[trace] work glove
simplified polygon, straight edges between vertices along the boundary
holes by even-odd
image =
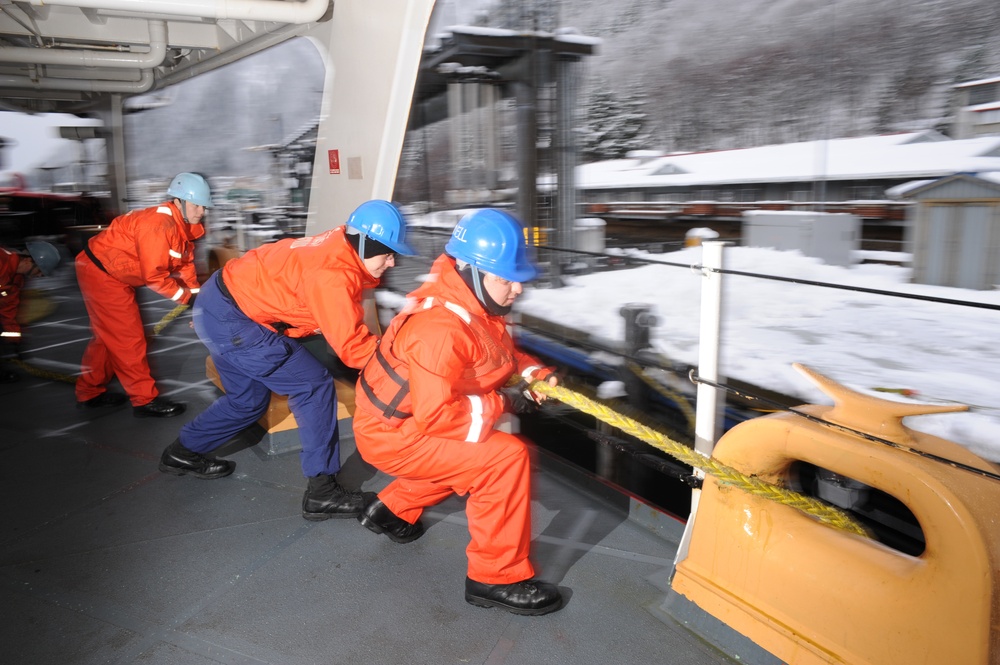
[[[504,399],[507,409],[517,414],[531,413],[537,411],[538,407],[538,403],[532,396],[528,388],[528,383],[522,380],[516,384],[497,389]]]

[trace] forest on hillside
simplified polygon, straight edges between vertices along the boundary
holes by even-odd
[[[927,128],[947,129],[952,110],[952,87],[955,83],[1000,75],[1000,3],[995,0],[620,0],[612,4],[600,0],[561,0],[557,21],[603,39],[599,54],[587,62],[586,96],[611,92],[628,104],[638,104],[643,113],[647,146],[668,150],[719,149]]]
[[[955,83],[1000,76],[1000,3],[995,0],[617,0],[524,0],[515,3],[488,0],[473,21],[477,26],[518,30],[567,31],[601,39],[596,54],[583,60],[579,95],[578,152],[581,163],[621,157],[634,150],[688,151],[725,149],[923,129],[949,134]],[[398,196],[412,200],[439,200],[451,186],[448,121],[408,134],[399,174]],[[514,161],[512,132],[500,138],[508,165]],[[509,103],[498,114],[514,117]],[[517,184],[510,167],[508,183]]]
[[[948,129],[953,83],[1000,75],[1000,2],[996,0],[615,0],[451,0],[479,11],[450,14],[461,23],[526,30],[572,30],[602,40],[597,52],[582,63],[579,120],[582,159],[586,161],[619,156],[632,149],[685,150],[721,149],[923,128]],[[193,169],[216,174],[258,173],[267,171],[269,157],[261,147],[282,141],[317,118],[324,68],[317,51],[304,40],[295,40],[165,91],[169,105],[127,116],[128,145],[135,177],[166,176],[178,170]],[[446,179],[449,157],[446,126],[408,135],[400,171],[402,188],[428,190],[428,181]],[[452,3],[440,0],[442,11]]]

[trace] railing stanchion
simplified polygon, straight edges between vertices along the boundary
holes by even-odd
[[[719,356],[722,303],[722,275],[725,241],[704,241],[702,245],[702,272],[703,280],[701,293],[698,376],[721,384],[719,373]],[[699,382],[697,389],[695,440],[695,450],[710,457],[721,428],[724,399],[720,389]],[[674,567],[685,558],[700,496],[700,489],[694,488],[692,492],[691,511],[675,557]],[[703,478],[704,473],[696,469],[694,474]]]

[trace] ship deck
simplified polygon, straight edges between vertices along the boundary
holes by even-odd
[[[603,484],[538,448],[533,462],[533,560],[540,578],[559,584],[568,599],[563,610],[540,618],[469,606],[462,597],[468,529],[462,497],[453,497],[425,513],[426,535],[404,546],[365,530],[354,519],[308,522],[299,515],[303,481],[296,452],[272,453],[250,436],[234,440],[221,451],[238,464],[234,475],[213,482],[159,473],[157,458],[181,427],[219,395],[206,373],[206,351],[183,316],[150,340],[149,357],[162,394],[187,403],[187,413],[171,419],[135,419],[128,406],[102,411],[78,411],[69,378],[76,373],[89,333],[87,316],[70,267],[32,284],[41,310],[26,331],[26,358],[49,377],[23,372],[20,382],[0,385],[0,432],[3,533],[0,537],[0,627],[6,662],[22,664],[157,663],[239,663],[289,665],[304,663],[423,663],[538,664],[675,663],[689,665],[772,662],[769,656],[669,591],[669,576],[683,526],[679,521]],[[356,454],[346,418],[343,424],[344,484],[376,491],[390,481]],[[144,317],[150,327],[171,309],[171,304],[142,289]]]

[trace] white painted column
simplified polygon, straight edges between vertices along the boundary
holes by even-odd
[[[702,243],[703,250],[701,271],[702,275],[698,376],[716,383],[720,382],[719,366],[722,301],[722,275],[720,271],[724,266],[724,248],[728,243],[721,241],[707,241]],[[724,400],[720,389],[699,382],[697,389],[695,439],[695,450],[710,458],[721,429]],[[693,489],[691,510],[674,562],[675,566],[686,557],[700,497],[700,489]],[[704,478],[703,472],[695,469],[695,475]]]

